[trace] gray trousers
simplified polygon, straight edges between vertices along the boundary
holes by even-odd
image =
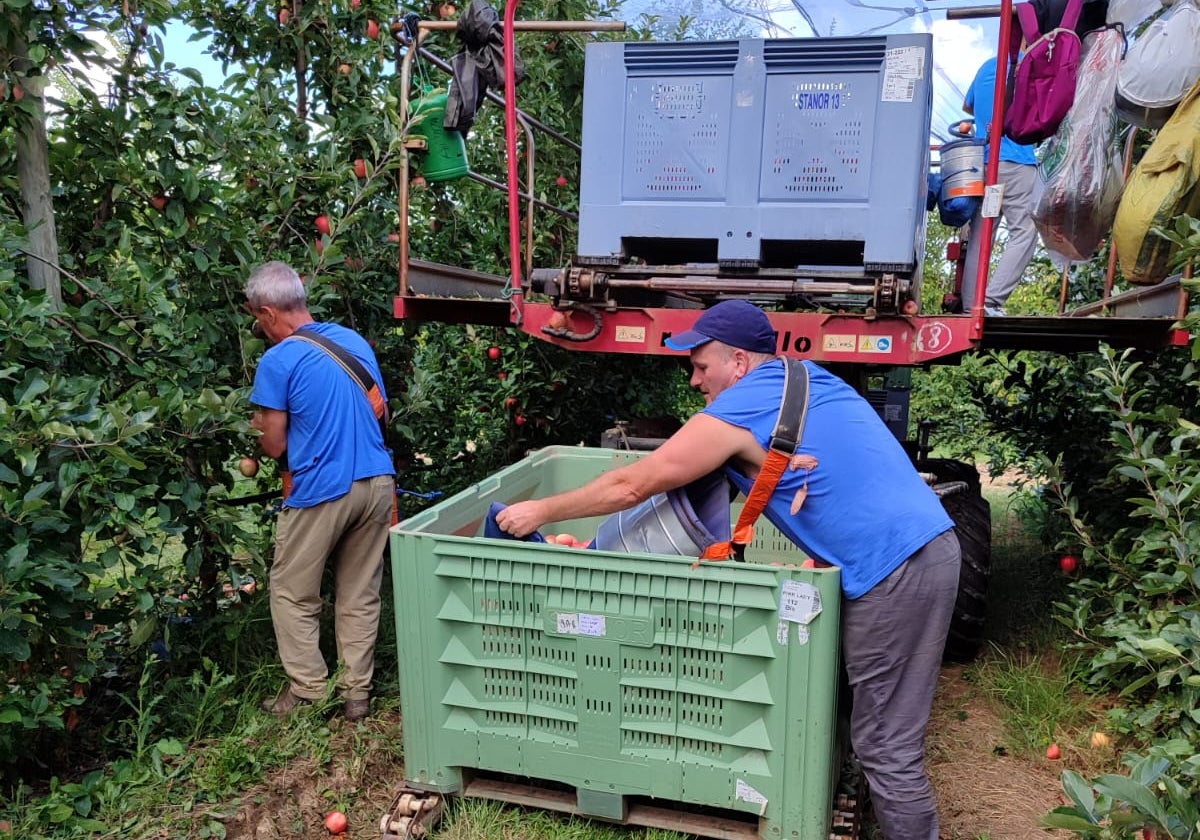
[[[1038,234],[1032,215],[1037,172],[1037,166],[1001,161],[999,165],[998,182],[1005,186],[1000,212],[1008,229],[1008,237],[998,263],[988,279],[985,306],[994,310],[1002,309],[1008,298],[1019,284],[1036,247]],[[968,313],[973,306],[979,254],[983,244],[983,220],[980,211],[971,220],[962,292],[964,311]]]
[[[932,789],[925,767],[925,736],[945,643],[957,593],[961,556],[957,537],[952,529],[935,538],[865,595],[855,600],[843,599],[843,653],[852,694],[851,741],[867,778],[875,813],[886,840],[938,840],[939,824]]]

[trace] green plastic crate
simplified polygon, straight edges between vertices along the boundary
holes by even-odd
[[[414,786],[451,794],[462,790],[464,771],[481,770],[546,780],[576,788],[581,812],[620,821],[627,797],[648,797],[729,809],[757,816],[760,837],[827,840],[838,760],[835,756],[840,590],[839,571],[774,567],[770,561],[796,562],[801,555],[763,519],[749,553],[758,563],[706,563],[693,570],[693,558],[595,551],[478,537],[489,503],[509,503],[573,488],[639,455],[614,450],[554,447],[540,451],[393,528],[391,537],[407,781]],[[589,539],[602,519],[548,524],[546,532],[566,531]],[[805,623],[808,603],[819,594],[821,611]]]

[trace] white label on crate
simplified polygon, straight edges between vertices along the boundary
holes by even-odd
[[[777,631],[777,641],[779,645],[784,646],[788,645],[789,641],[789,633],[790,623],[785,620],[781,619],[778,624]]]
[[[577,634],[579,631],[579,614],[575,613],[556,613],[556,628],[558,633],[567,634]]]
[[[881,101],[910,102],[914,99],[917,81],[924,77],[924,66],[925,60],[924,51],[919,47],[902,47],[887,50],[881,92]]]
[[[1004,188],[1003,184],[998,183],[986,187],[981,210],[981,217],[985,217],[995,218],[999,216],[1003,199]]]
[[[822,610],[820,594],[815,585],[795,580],[785,580],[782,585],[782,589],[779,607],[779,614],[782,619],[806,625],[812,621]]]
[[[581,635],[600,637],[606,636],[606,616],[593,614],[579,613],[578,632]]]
[[[764,795],[748,784],[738,778],[735,783],[735,799],[759,805],[761,805],[760,814],[765,812],[768,800]]]

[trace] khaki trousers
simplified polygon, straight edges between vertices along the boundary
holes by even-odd
[[[344,699],[366,699],[370,696],[381,606],[380,594],[383,570],[383,552],[388,536],[395,486],[393,476],[386,475],[355,481],[346,496],[309,508],[284,508],[279,517],[274,560],[270,573],[270,607],[281,660],[295,696],[316,701],[325,697],[328,669],[319,647],[319,625],[322,608],[321,585],[326,562],[333,560],[335,576],[334,613],[338,660],[346,664],[338,688]]]

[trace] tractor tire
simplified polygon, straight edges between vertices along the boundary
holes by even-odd
[[[941,496],[943,506],[954,522],[961,549],[961,563],[958,593],[943,657],[945,662],[962,663],[974,659],[982,647],[984,625],[987,613],[987,591],[991,568],[991,529],[990,504],[983,498],[977,485],[973,488],[968,485]]]

